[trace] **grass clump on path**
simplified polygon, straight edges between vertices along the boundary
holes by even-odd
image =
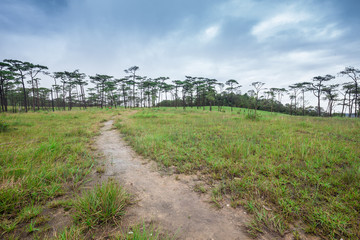
[[[113,181],[109,181],[99,185],[95,186],[92,190],[86,192],[80,197],[74,201],[73,205],[75,211],[74,218],[77,223],[82,223],[91,228],[95,228],[100,225],[108,223],[114,223],[118,220],[125,214],[124,210],[126,206],[130,204],[130,197],[128,193],[120,186]]]
[[[200,172],[219,183],[216,199],[221,199],[218,195],[228,195],[234,203],[232,206],[240,205],[245,206],[250,202],[255,202],[258,221],[258,225],[269,226],[283,236],[290,224],[294,224],[304,232],[324,236],[330,239],[360,239],[360,150],[359,146],[360,132],[360,123],[358,119],[304,117],[291,116],[261,112],[262,117],[257,121],[248,120],[244,112],[212,112],[193,109],[186,109],[160,108],[139,111],[131,116],[122,115],[117,125],[126,138],[136,151],[157,161],[165,166],[176,166],[179,172],[188,173]],[[277,217],[262,216],[267,213]]]

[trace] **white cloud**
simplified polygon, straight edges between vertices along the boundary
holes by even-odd
[[[214,25],[213,25],[207,28],[201,33],[199,37],[200,41],[207,42],[208,42],[214,39],[219,33],[220,29],[220,25],[218,24]]]
[[[306,13],[284,12],[262,21],[254,26],[251,31],[251,34],[255,36],[259,41],[265,40],[271,37],[276,35],[280,32],[292,29],[297,29],[301,27],[301,23],[305,22],[310,19],[310,15]]]
[[[291,64],[291,65],[299,67],[306,65],[323,64],[324,64],[324,61],[329,60],[331,55],[329,51],[321,50],[295,50],[293,51],[287,52],[270,57],[269,60],[272,62],[282,64],[287,63],[287,65]]]
[[[340,37],[345,33],[346,29],[340,29],[338,28],[336,23],[332,23],[325,25],[322,27],[314,28],[316,27],[305,29],[302,31],[307,35],[310,40],[310,38],[315,41],[316,40],[320,40],[325,39],[330,40],[335,39]]]
[[[298,40],[304,40],[309,42],[326,41],[337,39],[343,35],[346,29],[340,29],[336,21],[327,19],[325,11],[320,13],[313,10],[302,7],[298,5],[290,5],[292,6],[285,7],[279,12],[274,13],[270,16],[264,18],[252,27],[251,34],[260,42],[269,41],[273,38],[282,39],[286,40],[290,38]]]

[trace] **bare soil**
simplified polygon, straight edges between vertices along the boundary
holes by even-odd
[[[126,189],[136,197],[136,204],[129,208],[125,217],[129,224],[135,224],[152,222],[163,230],[178,239],[251,239],[247,234],[244,228],[244,225],[248,220],[247,214],[242,211],[236,211],[227,205],[219,210],[210,203],[210,197],[206,194],[200,194],[193,191],[193,185],[197,180],[197,176],[188,176],[176,175],[176,177],[162,174],[157,170],[156,163],[144,159],[133,151],[125,142],[122,138],[119,132],[112,127],[113,120],[105,122],[101,130],[101,134],[96,141],[96,146],[98,150],[104,157],[105,170],[104,174],[104,178],[113,178],[120,182]]]

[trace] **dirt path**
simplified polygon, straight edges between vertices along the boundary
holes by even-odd
[[[105,123],[96,142],[98,150],[105,155],[107,163],[106,164],[105,176],[115,178],[131,192],[137,196],[138,203],[129,209],[126,218],[135,223],[152,221],[166,231],[175,232],[177,237],[181,239],[251,239],[244,232],[244,228],[245,214],[241,215],[238,211],[234,211],[229,207],[225,207],[219,210],[205,200],[209,200],[204,196],[201,196],[192,190],[185,180],[176,180],[174,176],[163,176],[158,172],[154,170],[156,165],[152,163],[147,163],[128,146],[122,139],[118,131],[112,128],[113,121],[112,120]]]

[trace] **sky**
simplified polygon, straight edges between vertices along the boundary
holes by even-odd
[[[316,76],[329,74],[336,75],[347,66],[360,67],[360,0],[354,0],[190,0],[26,0],[0,0],[0,59],[16,59],[48,66],[50,71],[72,71],[76,69],[89,75],[106,74],[119,78],[125,75],[124,70],[135,65],[139,67],[138,75],[153,77],[166,76],[173,80],[181,80],[188,76],[215,78],[221,82],[234,79],[241,83],[243,92],[249,91],[251,82],[258,81],[266,83],[265,87],[286,87],[296,82],[310,81]],[[334,82],[348,82],[348,79],[338,77]],[[45,86],[51,84],[50,79],[46,79],[41,83]]]

